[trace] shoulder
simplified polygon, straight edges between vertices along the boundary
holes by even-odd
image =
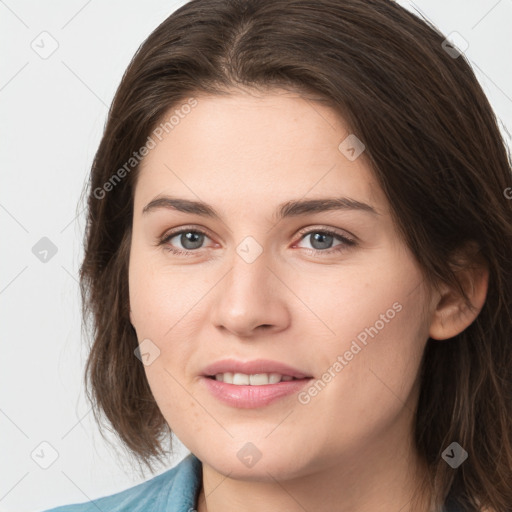
[[[115,494],[81,503],[54,508],[45,512],[96,512],[100,511],[117,512],[170,512],[187,511],[195,507],[202,480],[202,468],[201,463],[193,454],[189,454],[175,467],[145,482]]]

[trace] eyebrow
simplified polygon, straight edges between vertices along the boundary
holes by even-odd
[[[375,215],[379,215],[377,211],[371,205],[352,199],[344,197],[339,198],[331,197],[329,198],[302,200],[294,200],[288,201],[279,205],[273,217],[275,221],[279,221],[285,218],[294,217],[310,214],[335,210],[355,210],[370,213]],[[221,221],[221,215],[210,205],[203,202],[168,196],[159,196],[154,199],[143,208],[142,214],[145,215],[157,209],[170,209],[214,219]]]

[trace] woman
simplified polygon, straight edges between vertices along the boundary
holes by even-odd
[[[86,373],[98,420],[104,414],[125,444],[146,464],[165,455],[172,430],[191,452],[178,466],[132,489],[94,501],[55,510],[196,510],[435,511],[512,511],[512,318],[512,263],[511,166],[490,105],[462,53],[438,31],[388,0],[194,0],[181,7],[159,26],[138,50],[117,91],[91,173],[85,253],[81,274],[85,318],[92,315],[95,331]]]

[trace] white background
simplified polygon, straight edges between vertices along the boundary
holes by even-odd
[[[61,504],[81,502],[121,490],[152,476],[137,474],[127,460],[112,451],[99,434],[83,392],[83,367],[87,356],[81,334],[77,275],[82,255],[83,207],[79,200],[105,122],[107,111],[123,72],[137,48],[159,23],[184,2],[149,0],[144,2],[84,0],[38,2],[19,0],[0,0],[0,37],[3,48],[0,74],[1,158],[0,219],[3,247],[0,277],[0,304],[2,337],[0,416],[0,512],[41,510]],[[420,11],[446,34],[457,31],[470,43],[466,53],[495,110],[509,144],[512,130],[512,82],[511,59],[512,0],[417,0],[398,2],[416,12]],[[44,30],[58,42],[58,50],[44,60],[30,46]],[[44,264],[32,253],[32,248],[42,237],[50,238],[58,252]],[[188,451],[182,445],[166,467],[174,466]],[[43,463],[51,461],[53,448],[59,455],[49,469],[42,469],[31,456]]]

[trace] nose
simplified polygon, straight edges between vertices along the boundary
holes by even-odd
[[[290,313],[286,303],[287,289],[271,265],[270,257],[264,252],[251,262],[234,253],[231,268],[215,289],[214,305],[212,309],[212,322],[217,328],[228,332],[238,337],[250,338],[262,333],[275,333],[287,328],[290,321]]]

